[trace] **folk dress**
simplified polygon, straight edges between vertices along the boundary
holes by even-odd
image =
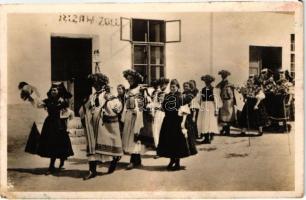
[[[224,80],[222,81],[215,87],[220,89],[220,97],[222,102],[222,106],[219,111],[219,123],[222,125],[232,125],[235,121],[236,120],[235,113],[235,107],[234,109],[235,103],[234,89],[233,85],[228,82],[228,80]]]
[[[153,132],[153,136],[156,149],[158,146],[159,139],[160,133],[161,128],[163,120],[165,116],[165,113],[163,109],[162,108],[162,104],[165,94],[165,92],[163,91],[157,91],[153,97],[154,111],[154,115]]]
[[[200,110],[199,119],[201,124],[200,128],[200,132],[203,133],[213,133],[217,134],[219,133],[218,120],[218,116],[215,115],[215,112],[219,110],[219,106],[217,98],[217,93],[215,88],[211,87],[204,87],[201,92],[200,106]]]
[[[112,157],[117,156],[122,156],[123,154],[122,143],[119,126],[118,115],[121,109],[122,105],[119,99],[115,98],[109,93],[103,90],[101,90],[91,95],[86,103],[80,110],[80,116],[83,121],[84,119],[85,127],[85,133],[87,141],[87,155],[89,161],[97,161],[104,162],[112,160]]]
[[[185,138],[182,132],[181,124],[183,117],[179,115],[179,110],[183,103],[190,103],[191,99],[183,99],[183,95],[179,92],[173,93],[175,94],[170,93],[166,95],[164,100],[162,104],[162,107],[165,112],[165,116],[162,124],[157,151],[157,155],[162,157],[173,158],[182,158],[197,154],[197,150],[195,144],[195,139],[190,129],[191,127],[186,120],[185,126],[187,129],[188,138]]]
[[[143,101],[142,94],[141,96],[140,86],[136,86],[138,87],[128,89],[125,95],[125,104],[121,119],[124,123],[123,133],[122,135],[123,149],[124,153],[129,154],[143,154],[145,151],[145,147],[137,137],[140,133],[140,132],[144,125],[143,124],[143,110],[142,106],[144,106]]]
[[[246,88],[248,91],[246,95],[246,101],[243,108],[241,115],[239,125],[243,128],[251,129],[256,130],[261,126],[265,126],[267,122],[267,116],[264,105],[263,100],[265,96],[264,92],[259,88],[255,86],[251,87]],[[254,107],[259,99],[261,101],[258,106],[258,109],[255,110]]]
[[[74,155],[70,139],[68,134],[67,127],[67,118],[61,116],[62,111],[68,107],[67,101],[60,99],[47,98],[42,101],[37,100],[35,105],[39,108],[44,108],[47,110],[48,114],[43,124],[37,152],[38,155],[42,157],[67,159],[70,156]]]

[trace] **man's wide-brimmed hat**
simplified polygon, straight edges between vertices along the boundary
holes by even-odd
[[[212,82],[216,79],[212,76],[210,75],[205,75],[201,77],[201,80],[205,82]]]
[[[228,71],[226,70],[222,70],[218,72],[219,75],[223,75],[228,76],[232,74]]]
[[[124,79],[125,78],[127,79],[128,76],[132,76],[138,83],[142,83],[143,81],[143,76],[138,72],[132,69],[129,69],[124,71],[123,72]]]

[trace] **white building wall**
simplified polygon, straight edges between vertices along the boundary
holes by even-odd
[[[172,43],[166,44],[166,76],[170,78],[177,78],[181,83],[186,80],[195,79],[201,88],[200,76],[209,73],[214,74],[219,82],[217,72],[222,68],[227,69],[232,72],[231,80],[236,84],[244,82],[248,76],[249,58],[249,45],[268,46],[283,46],[283,69],[290,69],[290,34],[294,32],[294,16],[290,14],[270,13],[215,13],[211,16],[211,13],[129,13],[105,13],[103,14],[86,14],[99,20],[103,17],[110,19],[117,20],[117,25],[101,26],[96,23],[76,23],[59,21],[60,14],[27,14],[9,15],[8,20],[8,104],[21,103],[17,86],[20,81],[26,81],[38,87],[39,91],[44,94],[49,89],[51,81],[51,62],[50,41],[51,35],[59,35],[73,37],[83,36],[94,38],[93,49],[99,48],[101,56],[101,70],[110,77],[110,84],[114,87],[120,83],[126,83],[122,76],[122,71],[131,67],[131,46],[129,42],[120,41],[120,28],[118,24],[121,16],[127,17],[170,20],[181,19],[182,23],[182,41],[178,43]]]

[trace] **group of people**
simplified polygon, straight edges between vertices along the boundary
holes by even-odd
[[[239,123],[242,129],[241,134],[246,134],[246,128],[258,128],[259,135],[263,133],[262,127],[266,121],[263,100],[265,96],[262,77],[250,76],[245,88],[238,88],[228,81],[229,72],[223,69],[219,73],[223,79],[214,88],[212,84],[216,78],[210,75],[205,75],[200,78],[206,85],[199,91],[194,80],[183,83],[181,92],[179,82],[175,79],[170,80],[165,78],[161,78],[153,81],[150,86],[143,84],[143,76],[135,70],[124,70],[123,75],[129,85],[128,89],[121,85],[117,87],[117,96],[112,94],[109,84],[109,79],[105,74],[99,73],[91,74],[88,78],[94,92],[85,100],[79,111],[87,142],[87,154],[89,166],[89,172],[83,179],[87,180],[97,176],[97,165],[102,162],[111,161],[107,173],[113,173],[123,154],[130,155],[130,163],[126,166],[128,170],[142,166],[141,157],[150,146],[156,148],[156,156],[170,158],[169,163],[166,168],[172,170],[181,170],[180,159],[197,154],[196,142],[211,143],[215,134],[230,135],[230,128],[237,122],[236,107],[235,90],[240,92],[245,98],[245,103],[239,118]],[[33,97],[33,87],[23,81],[19,86],[22,99],[30,101],[35,107],[47,109],[48,115],[43,125],[37,155],[50,158],[50,165],[46,174],[51,174],[55,172],[55,160],[60,159],[60,168],[64,167],[64,162],[73,152],[67,129],[67,121],[73,117],[73,113],[69,108],[69,100],[72,96],[66,89],[62,83],[53,83],[47,94],[48,98],[41,100]],[[169,84],[170,91],[166,92]]]

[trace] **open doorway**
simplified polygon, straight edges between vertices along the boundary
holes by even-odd
[[[68,91],[72,93],[73,97],[70,101],[70,106],[75,113],[78,117],[78,111],[84,99],[91,94],[91,88],[87,79],[87,76],[92,73],[92,38],[78,38],[56,37],[51,37],[51,81],[60,81],[64,82],[66,87],[67,87]]]
[[[250,68],[249,73],[252,74],[259,74],[260,70],[264,69],[266,68],[270,70],[274,73],[277,73],[282,67],[282,47],[276,47],[256,46],[250,46],[249,49],[249,58]]]

